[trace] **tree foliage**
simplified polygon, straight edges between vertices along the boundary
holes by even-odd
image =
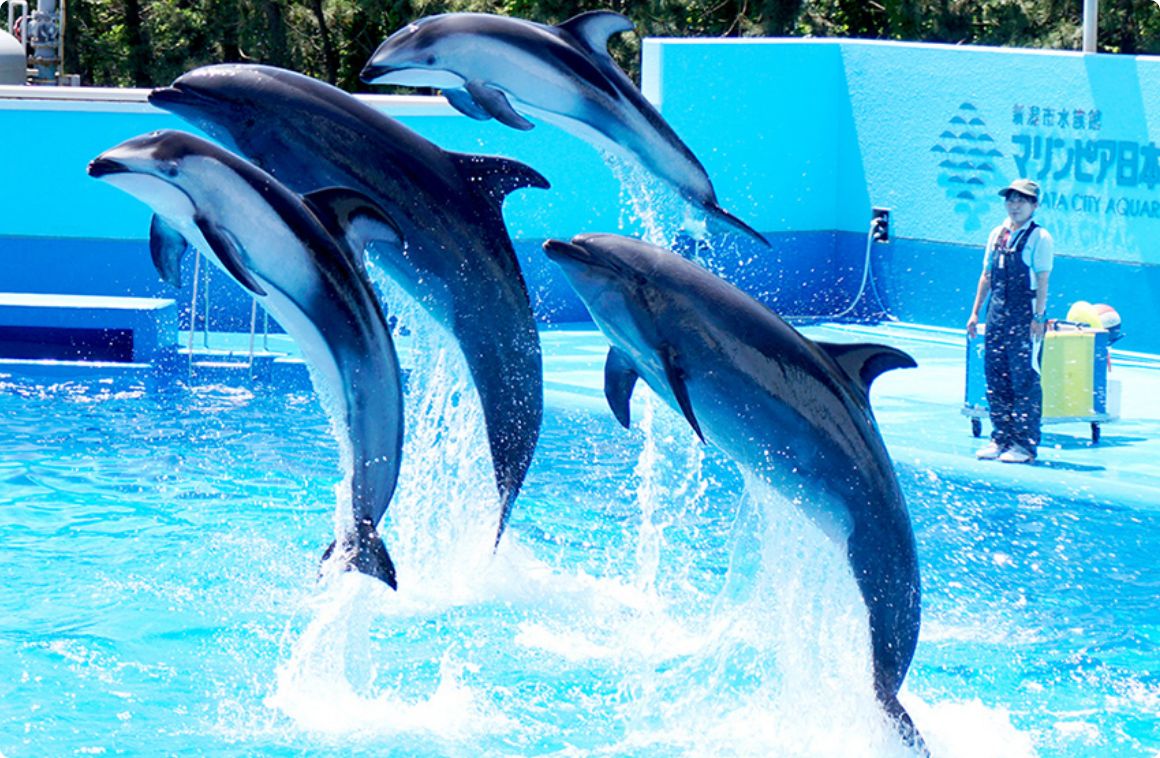
[[[188,69],[214,62],[260,62],[295,69],[354,91],[368,89],[358,79],[359,71],[380,42],[393,31],[421,16],[458,11],[492,12],[555,24],[585,10],[612,9],[632,18],[639,36],[623,35],[614,40],[613,52],[631,75],[637,75],[640,37],[699,37],[786,36],[841,37],[1072,49],[1080,47],[1082,0],[656,0],[589,2],[562,0],[70,0],[66,32],[66,71],[80,74],[84,84],[147,87],[167,84]],[[1154,0],[1102,0],[1099,41],[1103,52],[1160,53],[1160,10]]]

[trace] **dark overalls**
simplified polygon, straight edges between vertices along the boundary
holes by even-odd
[[[1029,329],[1034,316],[1035,290],[1030,287],[1030,268],[1022,261],[1022,252],[1036,224],[1031,222],[1012,237],[1008,229],[1002,232],[991,255],[990,278],[990,299],[986,317],[985,341],[985,372],[990,418],[993,429],[991,438],[1002,449],[1018,444],[1034,456],[1040,440],[1042,393],[1039,374],[1032,365],[1032,341]]]

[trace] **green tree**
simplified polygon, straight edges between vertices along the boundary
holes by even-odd
[[[167,83],[184,71],[212,62],[251,61],[287,67],[326,80],[352,91],[368,89],[357,76],[382,39],[408,22],[429,14],[469,11],[490,12],[555,24],[585,10],[610,9],[631,17],[637,32],[612,39],[612,53],[631,76],[638,76],[640,41],[644,37],[836,36],[949,43],[1079,49],[1082,0],[658,0],[590,2],[563,0],[70,0],[66,47],[66,70],[80,74],[84,83],[113,86],[154,86]],[[1103,0],[1100,12],[1100,50],[1118,53],[1160,53],[1160,11],[1153,0]]]

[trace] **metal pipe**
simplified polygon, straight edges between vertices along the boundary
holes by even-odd
[[[194,341],[196,329],[196,320],[199,284],[200,263],[201,257],[200,250],[195,248],[195,257],[191,300],[190,305],[190,327],[188,341],[188,363],[189,375],[192,376],[193,372]]]
[[[62,84],[64,79],[65,30],[66,18],[66,4],[65,0],[60,0],[58,15],[58,44],[56,80],[58,85]]]
[[[34,84],[53,85],[58,83],[60,59],[59,54],[61,42],[60,29],[60,18],[56,0],[38,0],[37,10],[23,31],[32,48],[32,67],[36,70]]]
[[[203,345],[208,351],[209,347],[210,319],[211,304],[210,291],[210,270],[207,268],[202,289],[204,293],[203,335]]]
[[[249,368],[253,369],[255,350],[256,325],[257,319],[257,302],[256,298],[252,298],[251,316],[250,320],[249,359],[248,364]]]
[[[27,0],[0,0],[0,4],[6,2],[8,7],[7,10],[7,32],[12,33],[14,28],[15,14],[15,8],[19,6],[23,9],[20,15],[22,28],[22,35],[21,39],[23,42],[28,15],[28,4]]]
[[[1083,7],[1083,15],[1082,48],[1084,53],[1097,53],[1098,14],[1098,0],[1084,0]]]

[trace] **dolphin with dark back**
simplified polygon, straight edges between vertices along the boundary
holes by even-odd
[[[362,250],[369,241],[401,247],[397,229],[372,202],[352,190],[333,188],[301,198],[245,160],[200,137],[177,131],[162,131],[133,138],[101,154],[89,164],[88,174],[132,194],[155,210],[149,245],[161,278],[177,285],[181,259],[189,246],[202,251],[269,311],[301,348],[322,404],[333,423],[351,493],[350,517],[336,519],[336,541],[325,554],[345,570],[355,569],[396,587],[395,568],[376,529],[396,488],[403,436],[403,407],[399,364],[386,318],[362,265]]]
[[[523,187],[548,188],[548,182],[531,168],[511,160],[445,151],[359,99],[323,82],[285,70],[259,65],[224,64],[199,68],[178,78],[171,87],[154,90],[149,99],[153,105],[178,114],[224,144],[234,147],[291,189],[304,193],[331,186],[347,186],[367,195],[393,218],[401,230],[406,247],[372,245],[368,254],[455,336],[465,357],[482,405],[501,505],[497,543],[533,457],[541,425],[543,400],[541,348],[526,286],[502,216],[502,202],[510,192]]]
[[[393,33],[381,44],[362,72],[364,82],[439,88],[454,108],[479,121],[493,118],[510,127],[526,131],[534,125],[516,110],[515,103],[530,115],[544,119],[597,146],[638,163],[703,212],[768,245],[762,234],[721,207],[704,166],[608,54],[607,44],[612,35],[633,30],[631,20],[611,11],[590,11],[555,26],[491,14],[455,13],[424,17]]]
[[[870,344],[841,345],[810,341],[761,304],[717,276],[667,250],[619,235],[580,235],[569,243],[550,239],[544,246],[548,256],[558,263],[612,345],[605,368],[605,395],[618,421],[628,427],[631,394],[639,376],[686,419],[701,439],[719,446],[738,463],[792,498],[828,537],[845,543],[849,565],[868,611],[876,695],[908,743],[922,748],[922,739],[896,697],[917,645],[920,622],[920,584],[915,538],[902,492],[870,407],[868,393],[872,380],[886,370],[917,365],[909,355],[890,347]]]

